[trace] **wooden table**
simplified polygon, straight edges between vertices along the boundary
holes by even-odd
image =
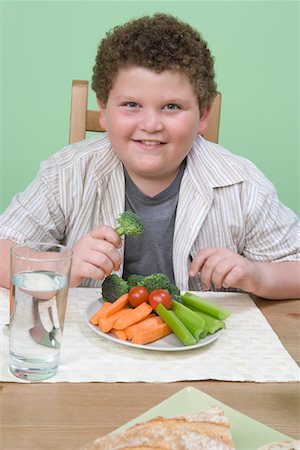
[[[159,384],[137,383],[76,383],[38,384],[0,383],[1,394],[0,401],[0,448],[4,450],[36,449],[41,450],[45,449],[66,450],[78,449],[84,444],[111,431],[139,415],[185,387],[190,386],[197,388],[245,414],[277,430],[294,438],[300,439],[300,418],[299,383],[259,383],[204,381],[198,382],[182,382]],[[300,364],[300,328],[299,324],[300,300],[270,301],[255,299],[256,304],[262,311],[287,350],[296,361]]]

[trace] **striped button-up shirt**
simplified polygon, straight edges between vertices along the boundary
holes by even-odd
[[[292,260],[300,260],[299,241],[299,221],[297,216],[279,201],[274,187],[252,163],[245,159],[231,153],[220,146],[198,137],[188,155],[186,168],[181,183],[175,223],[173,243],[173,266],[176,285],[182,290],[193,289],[201,289],[200,280],[196,277],[189,281],[188,268],[190,260],[200,250],[205,247],[227,247],[235,250],[252,261],[268,261],[272,262]],[[28,240],[62,243],[70,247],[94,228],[103,224],[115,227],[115,219],[124,210],[125,200],[125,186],[123,166],[112,148],[108,138],[104,135],[74,144],[63,149],[41,164],[39,174],[23,193],[17,194],[8,208],[0,218],[0,239],[9,239],[21,242]],[[101,283],[87,278],[81,286],[99,287]],[[122,276],[123,265],[118,272]]]

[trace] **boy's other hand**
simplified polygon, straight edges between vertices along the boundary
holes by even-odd
[[[204,290],[210,290],[212,285],[217,289],[224,288],[237,288],[249,292],[255,292],[260,284],[260,280],[261,276],[259,268],[259,263],[251,262],[244,257],[227,248],[205,248],[196,254],[189,268],[189,275],[194,276],[199,272],[202,286]]]
[[[101,226],[94,229],[88,234],[76,242],[73,248],[73,258],[70,281],[70,287],[78,286],[82,281],[83,278],[89,278],[97,280],[102,280],[114,270],[118,270],[121,263],[121,255],[119,250],[122,245],[121,239],[114,229],[108,226]]]

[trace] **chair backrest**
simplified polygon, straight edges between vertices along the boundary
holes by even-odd
[[[85,139],[87,131],[97,132],[106,131],[99,126],[99,111],[88,109],[88,81],[84,80],[73,80],[72,85],[71,107],[70,122],[69,143],[71,144]],[[220,118],[221,106],[221,94],[218,93],[213,102],[207,129],[203,136],[206,139],[213,142],[218,143]]]

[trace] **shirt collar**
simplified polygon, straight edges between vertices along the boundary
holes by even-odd
[[[190,176],[191,181],[199,192],[203,194],[207,202],[211,203],[213,196],[213,189],[216,188],[228,186],[245,181],[245,175],[241,169],[237,159],[238,157],[226,150],[220,145],[207,141],[200,136],[198,136],[193,145],[187,159],[187,172]]]

